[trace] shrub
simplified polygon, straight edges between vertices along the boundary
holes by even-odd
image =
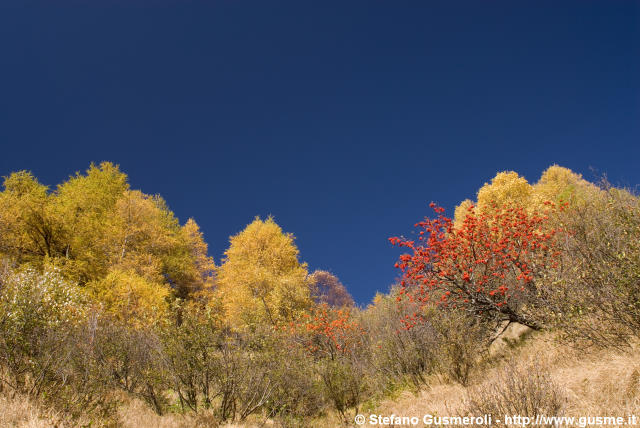
[[[81,305],[81,292],[66,281],[53,269],[40,273],[32,269],[27,269],[21,272],[9,273],[2,280],[0,291],[0,364],[9,372],[9,378],[4,378],[4,383],[23,392],[38,394],[43,386],[56,371],[59,361],[55,357],[59,356],[63,347],[62,339],[65,328],[70,328],[79,316],[78,309]]]
[[[266,413],[279,421],[281,425],[288,427],[302,427],[309,426],[308,420],[317,416],[324,412],[330,404],[324,392],[323,382],[318,375],[316,362],[310,357],[306,349],[289,336],[279,333],[271,334],[270,345],[264,349],[265,357],[271,359],[273,365],[269,375],[274,383],[274,389],[265,407]]]
[[[564,241],[564,258],[562,275],[557,282],[555,298],[561,311],[556,317],[556,321],[575,344],[586,345],[626,347],[635,338],[639,338],[640,326],[640,204],[638,198],[627,191],[610,187],[605,182],[605,187],[582,204],[575,207],[562,218],[569,232]]]
[[[366,325],[371,368],[370,372],[374,373],[379,388],[390,392],[407,383],[416,390],[428,382],[428,376],[435,373],[443,373],[454,381],[466,384],[471,372],[482,359],[487,348],[489,339],[488,335],[489,327],[465,312],[434,305],[425,305],[407,300],[398,303],[395,297],[401,289],[396,288],[387,296],[377,296],[374,304],[362,313],[363,326]],[[416,323],[408,322],[416,313],[420,313],[420,322]]]
[[[89,345],[87,351],[87,358],[96,368],[100,372],[99,376],[110,388],[116,388],[139,397],[149,404],[158,414],[162,414],[165,410],[168,403],[165,391],[166,364],[163,355],[163,345],[158,334],[153,330],[132,327],[105,314],[95,314],[88,327]]]
[[[404,386],[408,383],[415,389],[426,384],[426,376],[437,370],[439,341],[438,333],[432,324],[427,322],[418,324],[414,328],[408,329],[401,323],[405,318],[419,309],[416,304],[406,302],[402,305],[397,305],[393,296],[397,291],[393,289],[390,295],[377,295],[375,303],[361,313],[361,321],[366,331],[367,345],[369,356],[370,372],[373,377],[378,389],[386,393],[393,391],[399,386]]]
[[[56,270],[48,269],[41,273],[31,268],[13,273],[7,273],[2,279],[0,291],[0,362],[2,383],[16,392],[30,395],[74,417],[98,414],[104,418],[113,416],[116,401],[108,390],[109,386],[86,351],[91,342],[86,334],[90,328],[88,313],[89,308],[81,290],[63,279]]]
[[[356,308],[349,307],[335,308],[325,304],[320,304],[314,308],[313,312],[305,315],[299,323],[292,323],[282,330],[291,334],[291,339],[302,346],[306,350],[307,356],[313,365],[316,377],[321,381],[322,393],[325,398],[345,420],[348,420],[347,413],[350,409],[356,409],[367,396],[367,392],[369,388],[367,344],[364,330],[360,322]]]
[[[466,313],[454,310],[433,310],[431,317],[431,322],[438,335],[438,351],[437,360],[440,371],[446,374],[452,380],[466,386],[473,371],[483,359],[489,343],[488,327]]]
[[[318,362],[318,371],[323,383],[323,389],[324,393],[335,409],[346,422],[352,420],[348,415],[349,409],[354,409],[357,415],[358,409],[367,396],[367,373],[364,364],[352,355],[339,355],[332,359],[326,358]]]
[[[199,413],[202,408],[211,409],[220,421],[242,421],[251,415],[261,413],[290,424],[294,424],[321,411],[324,407],[319,380],[312,369],[312,361],[300,344],[294,341],[287,335],[268,326],[258,327],[237,332],[232,330],[220,319],[216,301],[196,302],[175,306],[178,322],[168,325],[163,332],[167,365],[167,386],[176,392],[182,407]]]
[[[207,408],[213,407],[212,401],[218,391],[214,384],[214,374],[218,362],[217,355],[223,333],[221,324],[215,316],[215,312],[210,306],[193,303],[184,305],[176,304],[173,310],[177,312],[176,322],[171,323],[163,329],[163,341],[165,345],[165,356],[168,367],[168,386],[177,393],[183,412],[186,406],[197,413],[200,406]]]
[[[565,408],[566,398],[563,389],[551,379],[549,372],[536,364],[519,365],[511,359],[491,380],[468,390],[465,405],[464,414],[473,416],[489,414],[494,416],[494,422],[497,417],[502,418],[506,415],[517,415],[534,418],[538,415],[553,416],[560,416]],[[501,419],[503,424],[505,419]]]

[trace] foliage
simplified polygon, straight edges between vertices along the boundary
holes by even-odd
[[[600,192],[600,189],[595,185],[584,180],[581,175],[575,173],[569,169],[557,165],[553,165],[543,172],[539,180],[533,187],[533,199],[532,204],[537,207],[542,206],[545,201],[550,201],[559,204],[568,203],[569,207],[579,207]]]
[[[450,309],[448,310],[432,310],[430,314],[430,323],[438,334],[437,362],[439,371],[452,380],[466,386],[472,374],[484,359],[490,338],[488,334],[489,327],[467,313]]]
[[[111,163],[101,163],[73,176],[52,191],[25,170],[5,177],[0,206],[0,391],[28,395],[78,421],[80,416],[117,426],[116,409],[123,396],[142,398],[156,413],[192,413],[209,424],[273,420],[276,425],[291,427],[311,426],[315,419],[333,411],[349,424],[352,414],[406,388],[416,391],[438,378],[472,386],[496,333],[496,326],[515,321],[536,329],[554,327],[574,344],[627,347],[636,341],[640,330],[640,205],[634,193],[607,185],[595,186],[566,168],[551,166],[533,186],[515,172],[502,172],[479,190],[476,201],[462,201],[451,220],[433,203],[436,216],[417,223],[417,239],[391,238],[392,243],[410,251],[397,262],[403,278],[388,294],[378,294],[369,308],[359,309],[338,277],[324,270],[309,275],[291,234],[286,233],[271,219],[256,219],[230,241],[223,265],[216,269],[200,228],[192,218],[182,226],[162,198],[130,189],[127,176]],[[496,382],[473,387],[466,402],[470,413],[555,414],[563,409],[562,391],[537,366],[521,367],[511,362]]]
[[[597,186],[584,180],[581,175],[575,173],[569,169],[557,165],[553,165],[544,171],[539,180],[533,185],[529,184],[525,178],[512,171],[500,172],[489,183],[485,183],[479,190],[477,194],[477,203],[467,198],[455,208],[454,223],[458,228],[464,220],[471,205],[475,206],[476,211],[489,213],[496,207],[503,207],[507,205],[515,205],[523,207],[527,212],[541,214],[546,210],[549,201],[559,206],[567,204],[572,207],[580,205],[591,198],[593,194],[599,192]]]
[[[24,171],[14,173],[4,179],[4,189],[0,194],[0,256],[19,266],[28,265],[41,269],[47,265],[56,266],[64,277],[80,285],[114,287],[114,276],[139,285],[143,279],[160,294],[170,286],[176,296],[183,298],[213,285],[214,263],[207,253],[207,246],[197,224],[191,219],[182,227],[160,196],[151,196],[129,188],[127,177],[116,165],[105,162],[97,166],[92,164],[85,174],[77,173],[52,191],[38,182],[31,173]],[[97,296],[106,296],[114,290],[98,290]],[[131,279],[134,275],[138,277],[135,281]],[[119,283],[116,288],[126,286]],[[150,307],[155,302],[147,302]]]
[[[477,200],[477,207],[480,212],[490,212],[508,205],[514,205],[522,207],[527,207],[531,205],[530,202],[532,195],[532,188],[525,178],[519,176],[515,171],[499,172],[492,180],[491,183],[487,183],[478,191]]]
[[[625,190],[613,188],[604,183],[603,190],[593,194],[561,219],[570,232],[563,241],[564,269],[556,284],[556,299],[561,312],[555,320],[570,339],[579,345],[616,346],[625,346],[630,344],[640,331],[640,239],[640,203],[637,197]]]
[[[167,300],[170,290],[166,285],[151,282],[133,271],[127,271],[113,270],[103,279],[89,283],[87,288],[91,291],[97,301],[103,303],[105,312],[116,319],[129,325],[139,327],[153,325],[161,321],[167,316],[168,306]]]
[[[86,351],[91,342],[85,334],[90,326],[86,322],[89,311],[87,300],[80,289],[64,280],[56,270],[48,269],[41,274],[32,268],[16,272],[5,272],[0,283],[0,377],[3,386],[15,392],[31,395],[60,410],[75,417],[96,413],[103,418],[113,415],[116,400],[108,391],[107,378],[101,375],[87,359]]]
[[[164,346],[155,330],[151,328],[145,328],[133,327],[122,321],[105,314],[96,313],[88,321],[86,334],[88,341],[88,345],[86,349],[86,363],[98,371],[100,378],[107,381],[107,385],[111,388],[119,389],[142,399],[150,405],[158,414],[162,414],[168,406],[168,400],[163,380],[167,370],[163,355]]]
[[[529,214],[521,206],[494,207],[490,213],[476,211],[471,205],[461,227],[455,228],[452,220],[443,215],[444,209],[430,204],[438,216],[433,219],[427,218],[415,225],[420,229],[418,242],[402,238],[390,238],[391,243],[411,250],[413,254],[403,254],[396,266],[403,271],[402,289],[400,294],[424,304],[434,302],[445,307],[457,307],[485,319],[505,319],[537,329],[541,328],[540,319],[536,315],[536,309],[550,304],[548,272],[556,266],[559,253],[555,247],[554,237],[557,231],[547,226],[548,215]],[[421,314],[417,311],[405,321],[409,326],[420,320]]]
[[[374,301],[361,315],[361,321],[366,332],[365,337],[368,343],[369,361],[376,385],[379,390],[390,393],[399,386],[401,387],[408,383],[416,389],[427,384],[427,376],[435,372],[438,368],[439,349],[440,343],[438,333],[431,322],[423,322],[411,329],[403,328],[402,320],[420,309],[416,302],[405,301],[403,305],[398,305],[395,298],[399,290],[393,289],[389,295],[379,294]]]
[[[354,414],[358,414],[359,407],[367,396],[369,392],[368,379],[366,375],[366,366],[361,359],[356,358],[352,355],[339,355],[332,359],[323,359],[318,364],[318,371],[319,375],[322,380],[324,393],[332,404],[334,409],[340,414],[345,422],[353,420],[348,414],[349,409],[354,409]]]
[[[63,231],[47,187],[39,183],[31,173],[26,171],[20,171],[5,177],[3,183],[4,191],[0,193],[0,222],[1,226],[0,243],[0,250],[5,254],[10,254],[17,263],[31,262],[41,267],[44,259],[60,255],[64,250]]]
[[[298,261],[299,252],[294,243],[294,236],[284,233],[271,217],[264,221],[257,218],[240,233],[230,238],[230,245],[225,254],[224,262],[218,270],[217,282],[218,290],[223,301],[227,316],[232,325],[256,326],[264,323],[274,325],[295,320],[311,307],[312,302],[307,281],[307,265]]]
[[[46,345],[55,345],[49,338],[60,330],[62,326],[73,324],[81,314],[82,308],[81,294],[70,284],[65,281],[55,270],[49,270],[41,274],[31,268],[21,272],[11,273],[3,279],[0,291],[0,363],[11,372],[11,380],[4,380],[17,390],[26,386],[30,380],[35,382],[32,387],[34,391],[39,388],[50,367],[47,361],[51,356],[42,354],[48,350]]]
[[[304,320],[301,324],[306,332],[306,347],[309,352],[314,355],[321,358],[325,357],[332,360],[336,359],[338,355],[346,355],[355,352],[363,343],[363,339],[364,331],[359,323],[353,316],[353,310],[348,308],[331,308],[326,304],[322,304],[315,308],[312,314],[304,314]]]
[[[378,388],[391,392],[398,386],[411,385],[415,390],[428,384],[428,376],[439,372],[458,382],[466,384],[470,375],[481,360],[488,344],[487,326],[465,312],[431,305],[423,305],[419,302],[404,300],[398,305],[397,298],[402,288],[394,288],[389,295],[377,297],[375,303],[362,313],[361,318],[367,333],[365,337],[369,339],[368,351],[370,358],[371,372],[376,374]],[[408,328],[407,321],[416,312],[421,312],[421,321]]]

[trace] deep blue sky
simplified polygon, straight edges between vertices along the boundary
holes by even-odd
[[[427,202],[434,200],[449,208],[473,194],[499,170],[516,170],[534,182],[545,168],[556,162],[591,177],[590,166],[608,174],[614,183],[640,184],[640,1],[415,1],[174,1],[35,1],[2,1],[0,15],[0,176],[19,169],[30,169],[46,184],[54,185],[93,161],[112,160],[130,175],[132,187],[163,196],[182,221],[193,216],[201,226],[217,263],[232,236],[258,215],[272,214],[285,230],[295,234],[303,258],[313,268],[329,269],[339,276],[359,303],[369,302],[376,290],[386,291],[396,275],[393,265],[399,252],[387,243],[389,235],[410,234],[413,224],[429,212]]]

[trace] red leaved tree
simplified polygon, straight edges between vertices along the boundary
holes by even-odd
[[[327,357],[332,360],[341,355],[351,355],[353,351],[362,346],[364,335],[364,330],[355,318],[350,308],[333,308],[326,304],[319,304],[312,313],[304,315],[302,322],[296,324],[290,323],[290,331],[300,336],[308,352],[317,357]]]
[[[550,293],[551,271],[557,267],[559,254],[555,244],[556,231],[549,223],[549,213],[555,209],[555,205],[549,202],[547,212],[541,214],[529,213],[522,207],[514,205],[495,207],[482,213],[471,205],[462,223],[455,227],[451,218],[445,217],[443,208],[430,204],[437,214],[436,218],[428,218],[414,225],[420,229],[417,241],[396,237],[389,238],[392,244],[409,249],[411,253],[402,255],[395,266],[403,271],[399,301],[404,297],[424,305],[431,304],[466,310],[481,318],[517,322],[535,329],[542,328],[541,310],[551,305]],[[420,313],[405,319],[407,329],[420,320]]]

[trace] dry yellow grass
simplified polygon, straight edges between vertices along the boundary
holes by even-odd
[[[535,361],[538,367],[549,370],[552,380],[562,387],[567,398],[566,416],[626,416],[640,413],[640,357],[637,353],[637,348],[628,353],[622,353],[610,350],[593,351],[585,353],[558,343],[551,334],[541,334],[533,336],[523,345],[514,349],[506,350],[501,357],[496,357],[491,367],[476,374],[470,387],[478,387],[491,380],[503,364],[507,364],[507,357],[515,357],[522,365]],[[455,415],[464,413],[464,399],[468,390],[457,384],[447,383],[434,379],[432,386],[422,391],[417,395],[406,393],[394,400],[381,403],[374,413],[384,415],[422,416],[426,414],[443,415]]]
[[[42,414],[41,409],[29,400],[20,396],[12,397],[0,394],[0,427],[38,428],[47,428],[55,426],[51,419],[49,415],[49,421],[46,415]]]

